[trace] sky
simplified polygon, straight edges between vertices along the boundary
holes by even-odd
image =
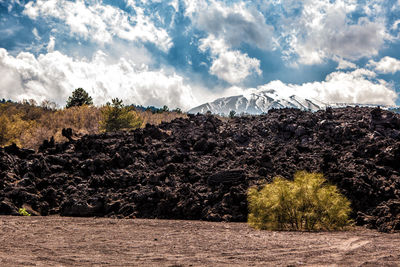
[[[176,0],[73,0],[0,0],[0,98],[15,100],[34,99],[39,103],[44,100],[54,101],[62,108],[74,89],[82,87],[92,96],[95,104],[102,105],[116,97],[128,104],[188,109],[220,97],[244,94],[270,89],[287,94],[292,94],[329,103],[351,103],[389,105],[400,105],[400,0],[256,0],[252,1]]]

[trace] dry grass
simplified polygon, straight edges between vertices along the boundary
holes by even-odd
[[[53,136],[56,142],[67,141],[61,134],[63,128],[71,128],[73,132],[79,135],[92,134],[99,133],[99,122],[101,119],[101,112],[99,108],[91,106],[82,106],[80,107],[70,107],[72,108],[58,110],[54,112],[45,113],[37,122],[36,126],[23,133],[20,138],[22,147],[37,149],[44,140],[48,140]]]
[[[73,107],[66,109],[56,109],[47,102],[38,107],[34,102],[25,101],[21,103],[6,103],[0,104],[0,147],[15,143],[21,147],[34,149],[38,149],[44,140],[49,140],[52,136],[58,142],[68,141],[61,134],[63,128],[71,128],[76,135],[81,136],[88,134],[96,134],[101,132],[100,122],[103,118],[102,111],[103,107],[87,106]],[[169,122],[176,118],[187,117],[186,114],[174,112],[153,113],[150,111],[136,111],[143,122],[141,127],[145,127],[146,124],[158,125],[163,122]]]
[[[144,112],[139,112],[139,114],[142,118],[143,119],[143,123],[142,127],[144,127],[147,123],[153,125],[158,125],[162,123],[163,122],[169,122],[177,118],[187,118],[187,115],[184,113],[179,113],[172,111],[173,112],[153,113],[150,111],[142,111]]]

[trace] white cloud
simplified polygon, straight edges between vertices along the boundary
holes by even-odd
[[[363,5],[356,0],[308,0],[300,1],[290,0],[268,1],[259,7],[250,1],[242,1],[231,4],[222,1],[190,0],[185,0],[185,15],[191,18],[194,26],[208,34],[224,40],[228,48],[236,48],[245,43],[261,49],[268,50],[281,48],[284,58],[291,64],[299,63],[309,65],[324,63],[328,59],[341,58],[343,63],[378,54],[385,41],[394,38],[386,31],[384,9],[381,3],[373,1]],[[352,12],[357,12],[363,8],[367,16],[356,18],[352,17]],[[338,67],[345,68],[351,66],[347,64]]]
[[[370,70],[362,69],[358,69],[350,72],[344,72],[340,71],[331,73],[326,77],[325,81],[300,84],[286,84],[278,80],[269,83],[256,88],[242,89],[241,93],[235,87],[235,94],[244,94],[249,91],[257,90],[261,91],[269,89],[276,89],[280,94],[288,96],[293,95],[297,95],[306,98],[315,99],[327,103],[353,103],[364,104],[395,105],[395,102],[398,96],[391,84],[383,80],[376,79],[376,74]]]
[[[209,49],[211,54],[213,58],[213,62],[209,72],[214,75],[223,80],[231,84],[237,84],[243,81],[249,76],[254,73],[261,75],[262,71],[260,69],[260,61],[254,58],[250,58],[247,54],[244,54],[237,50],[230,50],[225,43],[223,39],[218,39],[211,35],[207,38],[201,39],[199,49],[204,52]]]
[[[378,62],[373,61],[375,60],[370,60],[368,64],[368,66],[372,67],[378,72],[387,74],[388,73],[392,73],[392,74],[397,72],[400,71],[400,60],[387,56],[383,58]]]
[[[181,76],[162,70],[149,70],[146,65],[137,66],[130,60],[122,58],[115,62],[110,63],[106,55],[100,51],[90,60],[77,60],[62,54],[57,51],[36,57],[29,53],[20,53],[17,57],[10,56],[5,49],[0,48],[0,76],[4,77],[0,86],[2,97],[17,100],[27,99],[31,98],[40,101],[47,99],[64,106],[66,100],[74,89],[81,87],[88,91],[94,100],[95,104],[103,104],[113,98],[118,97],[128,103],[162,106],[167,105],[172,108],[177,107],[185,109],[198,104],[193,97],[191,86],[186,84]]]
[[[336,60],[338,63],[338,65],[336,69],[339,70],[352,69],[356,69],[357,67],[357,65],[349,61],[345,60],[341,58],[337,58]]]
[[[37,40],[40,40],[41,38],[38,32],[37,28],[33,28],[32,32]]]
[[[226,51],[226,52],[219,54],[218,57],[214,60],[210,69],[210,73],[217,76],[217,77],[226,81],[231,84],[235,84],[239,83],[254,72],[261,76],[260,61],[256,59],[248,57],[248,54],[243,54],[238,51]]]
[[[109,5],[104,5],[100,3],[94,3],[87,6],[84,1],[80,0],[73,2],[65,0],[39,0],[29,2],[25,5],[24,14],[28,15],[31,19],[46,18],[50,17],[58,19],[64,22],[69,28],[72,34],[87,39],[91,39],[99,43],[110,43],[115,36],[124,40],[150,42],[158,46],[161,50],[166,51],[172,46],[171,39],[165,29],[156,27],[148,17],[144,15],[144,9],[132,5],[136,13],[135,17],[122,10]]]
[[[29,16],[31,19],[35,19],[37,18],[39,14],[38,9],[34,7],[35,2],[29,2],[25,5],[24,14]]]
[[[400,20],[396,20],[393,24],[392,26],[392,30],[397,30],[399,28]]]
[[[20,0],[0,0],[0,3],[4,5],[7,4],[8,4],[8,7],[7,8],[8,12],[11,12],[13,8],[13,6],[14,4],[21,5],[21,4]]]
[[[209,34],[224,40],[227,45],[231,47],[239,46],[242,43],[246,43],[262,49],[271,49],[273,45],[273,34],[274,28],[271,26],[266,24],[266,18],[259,11],[254,8],[248,8],[244,2],[241,2],[230,5],[228,5],[222,2],[214,1],[209,2],[203,1],[199,1],[185,0],[186,10],[186,15],[190,17],[196,27],[207,32]]]
[[[358,69],[350,72],[333,72],[326,77],[325,81],[304,84],[298,89],[310,95],[314,96],[314,98],[331,103],[349,103],[372,104],[395,105],[395,100],[397,99],[397,95],[391,84],[383,80],[377,80],[374,72],[364,69]]]
[[[339,0],[335,1],[319,0],[308,0],[303,3],[304,7],[300,17],[288,18],[283,22],[283,36],[288,40],[290,49],[289,54],[298,56],[298,62],[309,65],[322,63],[326,59],[330,59],[337,57],[349,60],[353,60],[377,54],[384,43],[386,39],[391,39],[386,30],[384,20],[374,16],[375,13],[368,17],[361,18],[357,20],[349,19],[349,15],[357,9],[357,0]],[[376,8],[371,8],[372,12],[378,12]]]
[[[51,36],[50,36],[48,45],[47,46],[47,52],[54,52],[55,44],[55,37]]]
[[[177,0],[172,0],[170,3],[170,5],[174,8],[175,12],[179,12],[179,1]]]

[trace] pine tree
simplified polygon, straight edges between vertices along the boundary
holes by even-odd
[[[82,88],[78,88],[72,92],[72,96],[69,97],[67,101],[66,108],[69,108],[74,106],[91,105],[93,104],[92,97],[90,97],[88,93]]]

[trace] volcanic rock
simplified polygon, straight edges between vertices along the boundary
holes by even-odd
[[[296,109],[272,109],[265,115],[236,117],[228,120],[209,115],[189,115],[187,119],[181,118],[156,126],[148,125],[144,128],[129,132],[119,132],[70,138],[67,143],[55,144],[52,140],[44,142],[37,154],[30,150],[20,149],[15,145],[0,149],[0,214],[16,214],[18,208],[28,206],[42,215],[59,214],[66,216],[89,216],[194,219],[217,221],[245,221],[248,217],[246,194],[249,186],[258,186],[279,176],[291,179],[296,171],[322,172],[330,183],[337,185],[340,191],[350,200],[353,211],[352,216],[358,224],[384,231],[398,231],[400,226],[400,115],[377,108],[347,107],[314,112],[303,111]],[[63,133],[68,137],[74,136],[69,129]]]

